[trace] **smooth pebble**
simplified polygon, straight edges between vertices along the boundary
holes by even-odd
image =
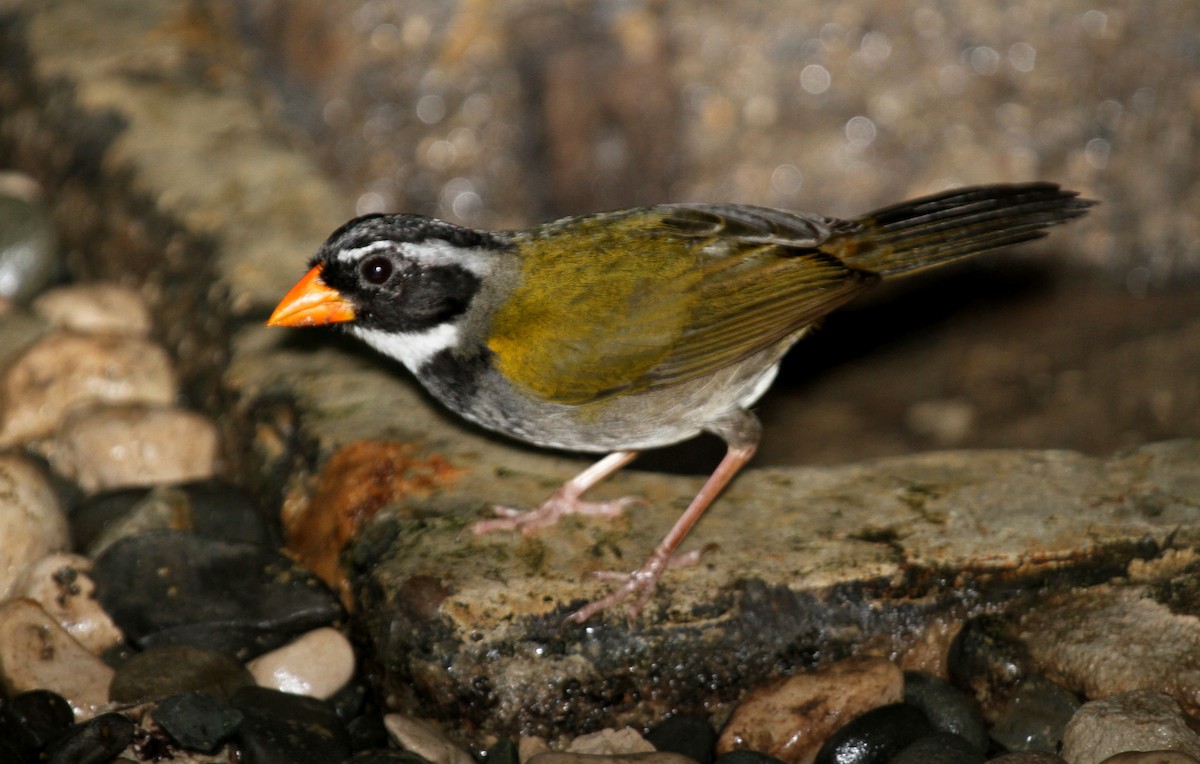
[[[114,284],[92,283],[61,286],[46,292],[38,297],[32,304],[33,311],[55,326],[82,332],[116,333],[144,337],[149,334],[151,326],[150,314],[140,295],[134,290]]]
[[[15,595],[34,600],[78,642],[92,654],[99,655],[123,640],[123,635],[94,597],[95,584],[88,574],[92,567],[92,561],[80,555],[58,552],[39,559],[26,569],[16,588]]]
[[[65,548],[68,543],[68,523],[57,496],[45,476],[32,460],[16,454],[0,454],[0,540],[0,601],[7,598],[30,565],[47,554]]]
[[[290,643],[255,658],[247,666],[256,683],[260,686],[322,699],[329,699],[352,678],[355,667],[354,649],[344,635],[336,629],[325,627],[308,632]]]
[[[1150,690],[1138,690],[1091,701],[1082,705],[1066,726],[1060,755],[1070,764],[1099,764],[1113,755],[1130,751],[1156,751],[1169,749],[1200,758],[1200,734],[1193,730],[1178,703],[1170,695]]]

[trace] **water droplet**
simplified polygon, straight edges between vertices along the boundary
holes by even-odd
[[[1107,14],[1101,11],[1093,9],[1085,12],[1082,17],[1082,24],[1085,32],[1090,36],[1094,38],[1099,38],[1105,35],[1107,27],[1108,19]]]
[[[1105,169],[1108,165],[1111,147],[1109,141],[1102,138],[1092,138],[1086,145],[1084,151],[1084,156],[1089,165],[1097,169]]]
[[[795,195],[803,185],[803,173],[793,164],[780,164],[773,170],[770,181],[772,188],[778,193],[784,195]]]
[[[989,76],[997,72],[1001,59],[999,53],[989,46],[975,46],[968,51],[968,59],[971,67],[978,75]]]
[[[418,118],[425,124],[434,124],[438,122],[445,116],[446,110],[444,100],[440,95],[434,94],[425,94],[418,99],[416,106],[416,113]]]
[[[828,70],[823,66],[816,64],[811,64],[804,67],[800,75],[800,83],[802,88],[809,93],[814,94],[820,94],[826,92],[831,84],[831,76]]]
[[[856,147],[865,147],[874,141],[877,132],[875,124],[870,118],[859,115],[848,120],[845,126],[845,134],[849,142]]]
[[[1008,50],[1008,57],[1009,63],[1014,70],[1024,73],[1032,72],[1036,63],[1036,50],[1031,44],[1024,42],[1013,43]]]

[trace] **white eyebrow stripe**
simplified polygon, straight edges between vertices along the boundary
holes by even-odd
[[[347,249],[339,250],[336,255],[336,260],[344,262],[352,262],[377,251],[384,250],[395,246],[394,242],[388,241],[376,241],[365,246],[352,249]]]

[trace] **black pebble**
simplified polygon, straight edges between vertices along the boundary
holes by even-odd
[[[502,738],[488,748],[484,753],[482,760],[485,764],[519,764],[519,751],[517,745],[511,740],[507,738]]]
[[[378,749],[369,751],[362,751],[347,760],[347,764],[429,764],[426,759],[414,753],[408,751],[392,749]]]
[[[232,707],[225,702],[203,692],[188,692],[165,698],[152,710],[152,717],[174,742],[184,749],[209,754],[215,753],[236,731],[244,718],[242,712]]]
[[[45,748],[47,744],[65,734],[74,722],[74,713],[67,701],[49,690],[39,689],[18,694],[0,705],[0,739],[8,742],[10,748],[26,754],[35,754]]]
[[[92,570],[97,599],[131,641],[143,648],[166,644],[185,644],[230,654],[244,660],[278,646],[304,632],[333,623],[344,615],[336,595],[317,576],[276,551],[252,544],[213,541],[180,531],[154,531],[123,538],[104,551]]]
[[[382,748],[388,745],[390,738],[381,715],[377,713],[369,713],[351,720],[346,726],[350,738],[352,750],[361,751],[377,748]]]
[[[259,687],[245,687],[235,695],[232,705],[245,715],[235,738],[240,751],[242,764],[327,764],[341,761],[352,754],[349,735],[332,707],[320,700]]]
[[[1024,643],[1018,637],[1009,617],[989,614],[970,619],[962,628],[951,644],[948,656],[948,672],[952,683],[974,695],[976,699],[1004,698],[1031,669],[1033,662]]]
[[[715,764],[784,764],[780,759],[764,753],[748,750],[736,750],[718,756],[715,760]]]
[[[989,745],[989,737],[985,720],[971,699],[948,683],[931,674],[909,671],[904,673],[904,702],[922,710],[934,729],[961,736],[980,752],[986,752]]]
[[[135,725],[121,714],[107,713],[72,727],[66,734],[53,742],[47,748],[43,758],[49,764],[104,764],[126,749],[132,741],[135,733]]]
[[[95,553],[95,546],[114,525],[127,519],[146,501],[168,502],[176,511],[171,528],[188,528],[195,535],[215,540],[237,543],[243,542],[275,547],[280,541],[277,530],[267,521],[267,517],[245,491],[221,480],[204,480],[179,485],[117,489],[99,493],[81,502],[70,516],[72,536],[79,551],[91,555]]]
[[[945,732],[939,732],[920,738],[906,747],[898,754],[888,760],[888,764],[984,764],[986,758],[984,753],[971,742],[959,735]]]
[[[134,655],[117,668],[110,684],[109,695],[111,701],[122,703],[144,703],[191,691],[201,691],[228,701],[241,687],[255,684],[253,677],[241,662],[227,654],[184,645],[166,645],[153,647]]]
[[[917,739],[935,732],[922,711],[914,706],[900,703],[879,707],[860,715],[831,735],[817,754],[814,764],[883,764]]]
[[[691,714],[678,714],[663,721],[647,733],[646,738],[658,751],[678,753],[689,757],[701,764],[712,764],[717,735],[709,721],[703,716]]]

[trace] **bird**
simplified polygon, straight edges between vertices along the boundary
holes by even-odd
[[[640,568],[623,575],[611,592],[573,611],[566,620],[580,623],[621,602],[633,619],[651,598],[665,569],[688,558],[674,553],[694,524],[755,453],[762,427],[751,408],[773,383],[783,355],[829,313],[883,281],[910,275],[1047,235],[1047,229],[1083,216],[1095,202],[1048,181],[964,187],[895,204],[852,219],[739,204],[662,204],[569,217],[518,230],[479,230],[416,214],[369,214],[350,220],[331,234],[308,264],[308,270],[279,303],[266,323],[286,327],[339,324],[376,351],[402,364],[444,406],[483,428],[544,448],[606,454],[528,512],[497,506],[496,516],[473,524],[475,534],[505,531],[536,532],[570,513],[614,516],[641,502],[635,497],[589,501],[584,494],[642,453],[711,432],[725,441],[726,453],[677,521]]]

